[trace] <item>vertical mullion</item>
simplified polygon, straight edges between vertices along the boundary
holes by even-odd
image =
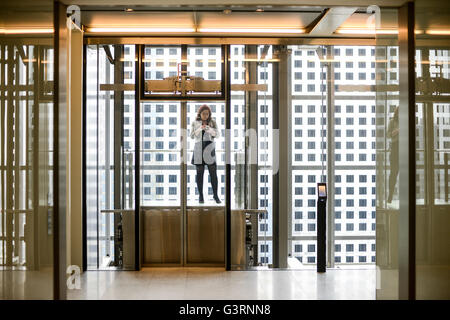
[[[6,198],[6,266],[12,266],[12,233],[13,223],[12,219],[13,215],[11,212],[13,205],[12,188],[13,182],[12,169],[13,163],[12,159],[13,137],[13,92],[12,88],[13,82],[13,61],[12,54],[14,46],[8,44],[8,74],[7,89],[9,87],[7,99],[7,118],[6,149],[6,185],[10,187],[7,189]]]
[[[329,268],[333,268],[335,264],[334,254],[335,256],[335,214],[334,210],[335,196],[335,159],[334,157],[335,153],[334,120],[335,108],[334,101],[335,89],[334,66],[332,62],[327,62],[327,110],[326,114],[327,130],[327,140],[326,144],[327,150],[327,177],[326,181],[328,185],[327,210],[327,265]],[[333,46],[327,46],[327,61],[334,61]]]
[[[406,2],[398,11],[399,31],[399,110],[399,197],[400,201],[399,222],[399,299],[406,300],[415,300],[415,249],[416,193],[415,132],[415,65],[414,2]]]
[[[225,110],[225,178],[226,185],[225,192],[226,193],[225,200],[225,254],[226,252],[225,261],[225,268],[227,271],[231,270],[231,153],[231,137],[230,133],[231,129],[231,87],[230,82],[231,76],[230,63],[231,65],[230,56],[230,45],[223,45],[222,49],[225,67],[225,95],[226,99]]]
[[[33,129],[32,133],[33,137],[32,154],[33,154],[32,161],[32,170],[33,198],[32,203],[33,211],[32,215],[33,227],[33,238],[32,242],[34,247],[33,254],[34,258],[33,262],[35,270],[39,270],[39,196],[39,151],[40,147],[39,140],[39,117],[40,113],[39,96],[40,88],[41,84],[39,80],[40,78],[40,72],[42,72],[41,63],[41,58],[42,48],[38,46],[35,46],[34,51],[35,62],[33,62],[34,68],[33,80],[34,84],[33,96],[34,100],[33,106],[32,119],[33,123],[32,127]]]
[[[31,144],[32,139],[30,139],[31,126],[30,111],[31,107],[29,102],[30,98],[29,91],[30,93],[29,84],[30,62],[25,63],[26,84],[26,97],[25,110],[24,114],[26,119],[25,124],[26,128],[25,129],[25,157],[24,161],[25,167],[24,171],[25,175],[25,205],[24,209],[26,210],[25,216],[26,222],[25,226],[24,231],[26,250],[25,254],[26,256],[26,265],[32,269],[34,264],[31,261],[33,257],[32,251],[34,245],[30,237],[34,234],[31,232],[32,228],[33,215],[28,211],[30,208],[29,201],[31,197],[30,191],[31,181],[32,181],[30,176],[32,173],[30,164],[31,154],[32,149]],[[31,46],[26,46],[27,57],[31,58]]]
[[[20,123],[21,119],[20,114],[20,96],[19,98],[20,90],[19,88],[20,84],[20,59],[18,51],[15,54],[14,65],[15,63],[15,82],[14,91],[15,95],[14,110],[14,134],[13,132],[14,140],[14,155],[13,159],[14,163],[14,211],[13,215],[14,219],[14,256],[18,257],[20,263],[20,217],[21,213],[19,213],[20,205],[20,189],[21,185],[20,180],[20,141],[21,137],[20,130]]]
[[[83,95],[82,118],[82,181],[82,270],[85,271],[87,270],[87,195],[86,188],[87,184],[86,180],[87,176],[87,168],[86,164],[87,150],[86,146],[87,142],[87,131],[86,124],[87,110],[86,75],[87,71],[86,67],[87,63],[87,46],[85,43],[83,46],[83,85]]]
[[[187,265],[187,243],[186,239],[187,233],[187,160],[187,132],[184,130],[187,130],[187,101],[181,101],[180,104],[181,119],[180,126],[180,137],[181,157],[180,159],[181,163],[180,170],[181,180],[180,178],[181,206],[180,211],[181,215],[180,220],[181,218],[181,250],[180,265]],[[187,62],[187,45],[182,45],[181,48],[181,76],[185,75],[187,71],[187,64],[182,62]],[[186,132],[186,135],[181,133]]]
[[[110,101],[111,91],[104,91],[105,97],[105,108],[104,113],[106,121],[105,122],[105,140],[104,144],[105,150],[104,155],[105,159],[104,164],[104,168],[105,182],[103,187],[105,194],[105,209],[110,209],[114,208],[114,203],[111,198],[111,188],[110,184],[111,174],[111,164],[110,153],[111,141],[110,132],[111,134],[110,126],[111,108]],[[111,248],[111,237],[110,230],[111,214],[106,214],[104,215],[100,215],[100,219],[105,221],[105,250],[109,255]],[[105,83],[110,83],[110,74],[111,62],[105,62]],[[112,213],[113,217],[115,216],[115,213]],[[113,112],[114,115],[114,109]]]
[[[290,91],[289,79],[290,71],[289,65],[290,57],[290,53],[285,45],[277,47],[279,57],[278,68],[274,67],[273,78],[273,105],[277,107],[273,109],[273,127],[274,131],[278,130],[279,134],[278,139],[273,138],[274,148],[273,168],[277,171],[273,175],[273,250],[274,268],[287,268],[288,242],[288,216],[291,211],[290,204],[291,176],[289,171],[291,162],[290,155]],[[278,153],[276,146],[278,143]]]
[[[142,258],[141,249],[140,216],[140,131],[140,79],[141,75],[140,68],[142,61],[141,49],[142,45],[135,45],[135,122],[135,149],[134,162],[135,169],[134,173],[135,177],[134,181],[135,185],[134,191],[135,197],[135,217],[134,221],[135,237],[135,270],[140,270],[141,266],[141,256]],[[129,166],[133,166],[131,162]]]
[[[5,145],[5,113],[6,105],[5,101],[6,97],[5,96],[6,90],[0,90],[1,97],[0,116],[1,121],[0,126],[0,161],[1,171],[0,169],[1,177],[1,217],[1,226],[2,244],[1,248],[2,252],[2,260],[0,261],[0,265],[5,265],[5,247],[6,241],[5,227],[6,219],[5,196],[6,191],[5,184]],[[6,87],[6,51],[7,46],[2,44],[1,57],[0,55],[1,64],[2,68],[0,73],[1,79],[0,84]]]
[[[96,201],[97,205],[96,212],[96,220],[97,224],[96,228],[97,234],[96,238],[97,246],[97,270],[100,266],[99,262],[100,264],[99,258],[100,254],[99,241],[99,230],[100,226],[99,221],[99,209],[100,211],[99,198],[100,194],[99,193],[99,153],[98,151],[99,143],[99,93],[100,95],[99,88],[99,45],[97,45],[97,52],[96,56],[97,60],[97,66],[96,71],[97,69],[96,93],[97,91],[96,100],[96,119],[97,123],[96,128],[96,184],[97,194]]]

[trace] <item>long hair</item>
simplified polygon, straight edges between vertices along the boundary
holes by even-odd
[[[198,121],[202,121],[200,113],[204,111],[204,110],[208,110],[209,114],[207,121],[207,123],[210,123],[212,114],[210,107],[207,105],[205,104],[201,106],[200,107],[197,112],[196,120]]]

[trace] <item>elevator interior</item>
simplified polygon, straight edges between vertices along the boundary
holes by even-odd
[[[269,186],[292,179],[287,168],[298,159],[287,160],[291,147],[286,129],[290,128],[291,114],[287,112],[293,90],[291,80],[292,44],[297,44],[321,64],[321,70],[316,97],[328,110],[321,109],[321,136],[334,131],[333,122],[323,119],[334,113],[331,100],[335,90],[333,65],[333,44],[374,45],[371,39],[318,39],[322,34],[345,37],[336,31],[360,25],[366,15],[356,8],[334,8],[327,11],[316,11],[310,8],[299,15],[285,12],[266,12],[262,17],[254,17],[252,23],[261,28],[265,23],[285,20],[286,26],[298,28],[281,38],[274,35],[279,31],[269,30],[269,38],[257,39],[248,34],[223,39],[224,33],[216,28],[211,37],[189,37],[191,30],[183,37],[168,38],[130,36],[117,26],[108,28],[106,21],[118,14],[101,12],[86,17],[86,70],[97,70],[86,78],[88,97],[94,97],[91,109],[87,101],[87,123],[98,132],[111,132],[108,142],[95,132],[90,136],[101,149],[90,149],[96,160],[87,169],[97,167],[92,172],[91,192],[87,191],[93,202],[87,206],[88,217],[95,217],[87,227],[87,265],[93,268],[106,267],[135,269],[139,266],[180,266],[197,265],[242,268],[249,264],[261,264],[257,253],[266,256],[274,238],[290,246],[296,239],[287,218],[281,222],[280,217],[291,211],[292,197],[282,202],[273,194],[290,194],[289,190],[269,190]],[[231,130],[217,141],[219,183],[224,206],[210,205],[198,206],[196,197],[195,172],[189,162],[193,145],[182,131],[188,129],[197,108],[204,102],[212,106],[214,116],[221,119],[221,129]],[[224,28],[230,23],[239,24],[243,16],[253,16],[244,10],[230,15],[200,10],[192,16],[199,32],[212,26]],[[322,172],[318,179],[334,178],[334,157],[325,157],[325,153],[333,153],[334,135],[327,135],[327,149],[321,144],[322,153],[318,164]],[[189,23],[191,18],[186,12],[146,13],[161,24],[165,16],[179,15],[178,24]],[[236,112],[233,100],[244,100],[243,122],[231,123],[228,114]],[[328,230],[328,266],[334,265],[334,224]],[[123,98],[123,115],[105,109]],[[284,245],[277,248],[272,249],[287,257],[295,253]],[[119,244],[126,235],[121,233],[127,228],[129,249],[121,250]],[[279,139],[288,141],[277,146],[285,158],[279,160],[273,142]],[[360,89],[340,87],[338,95],[347,95]],[[262,113],[275,117],[271,123],[258,121]],[[234,131],[244,132],[250,130],[244,139],[235,138]],[[126,25],[132,17],[142,19],[139,15],[122,15]],[[269,148],[276,155],[260,155],[263,148]],[[330,200],[328,219],[332,219],[334,210]],[[294,36],[301,31],[307,37],[300,40]],[[250,229],[254,237],[246,237],[247,222]],[[276,267],[285,267],[284,262],[274,261]],[[277,171],[278,160],[287,162]],[[207,74],[199,70],[206,66],[210,68]],[[366,89],[370,95],[374,95],[373,88]],[[114,194],[121,194],[121,200],[115,199]],[[252,137],[251,129],[258,134]],[[265,250],[256,250],[258,245]],[[367,239],[375,240],[371,234]]]
[[[257,199],[249,181],[257,182],[257,163],[247,164],[255,159],[255,145],[245,148],[246,141],[244,133],[240,148],[233,150],[229,169],[231,180],[224,179],[226,172],[225,158],[227,141],[230,137],[225,127],[226,108],[230,90],[236,90],[247,99],[245,114],[250,115],[234,127],[243,131],[256,125],[256,90],[267,91],[268,83],[258,84],[256,78],[257,60],[264,60],[271,46],[262,46],[257,58],[257,46],[236,46],[249,62],[240,61],[242,70],[253,69],[246,76],[251,77],[253,84],[249,89],[243,84],[229,84],[227,75],[230,46],[220,45],[201,46],[189,45],[133,45],[87,44],[85,48],[86,100],[86,129],[87,267],[106,269],[134,269],[140,266],[225,266],[226,231],[226,210],[223,204],[217,205],[209,199],[212,190],[207,183],[206,205],[198,205],[198,191],[195,184],[195,168],[189,161],[192,157],[193,143],[189,141],[189,126],[194,119],[199,106],[204,103],[210,105],[221,132],[220,138],[216,142],[216,154],[219,179],[219,194],[224,202],[226,182],[232,185],[231,235],[230,243],[232,267],[238,269],[258,266],[258,221],[268,217],[266,208],[243,209],[252,201],[257,204]],[[204,64],[212,68],[205,80],[194,70]],[[194,58],[199,51],[208,53],[210,59],[200,60]],[[163,60],[162,52],[170,54],[170,59]]]

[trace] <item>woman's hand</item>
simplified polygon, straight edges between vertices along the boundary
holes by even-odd
[[[399,129],[395,129],[393,130],[391,135],[393,136],[391,137],[397,136],[399,132]]]

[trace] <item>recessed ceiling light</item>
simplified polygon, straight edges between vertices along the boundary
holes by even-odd
[[[256,12],[262,12],[265,10],[262,8],[258,8],[257,7]]]
[[[92,33],[189,33],[196,32],[194,28],[167,27],[166,27],[88,27],[85,32]]]
[[[272,28],[199,28],[198,31],[202,33],[261,33],[288,34],[294,34],[305,33],[305,29]]]
[[[125,11],[128,12],[132,12],[135,10],[131,8],[126,8]]]

